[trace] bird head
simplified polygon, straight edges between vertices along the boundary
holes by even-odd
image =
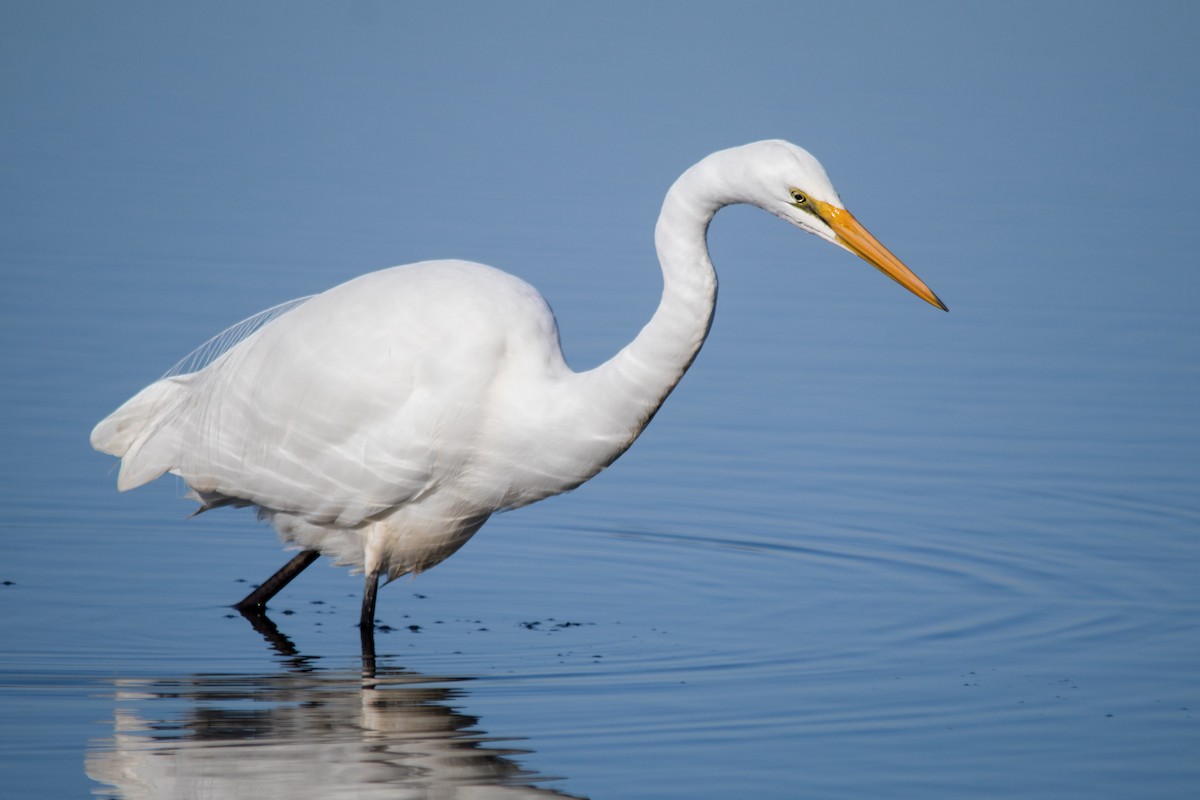
[[[907,267],[872,235],[845,207],[819,161],[804,149],[783,140],[769,140],[754,143],[727,151],[741,162],[741,168],[737,170],[735,202],[744,202],[756,205],[798,227],[855,254],[927,302],[943,310],[948,310],[944,303]]]

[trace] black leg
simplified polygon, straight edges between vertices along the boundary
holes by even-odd
[[[362,657],[362,677],[365,679],[374,679],[376,676],[376,659],[374,635],[375,633],[373,626],[364,626],[360,628],[360,634]]]
[[[375,612],[376,598],[379,580],[381,575],[381,571],[375,571],[367,574],[365,578],[361,613],[359,626],[363,629],[373,629]]]
[[[261,612],[269,600],[273,597],[301,572],[315,561],[321,554],[316,550],[304,550],[297,555],[243,599],[232,607],[243,612]]]

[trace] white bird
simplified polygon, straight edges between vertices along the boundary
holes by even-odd
[[[129,490],[169,472],[181,477],[204,510],[221,505],[253,506],[299,554],[236,607],[259,611],[278,590],[323,553],[366,574],[360,625],[373,626],[377,585],[434,566],[458,550],[492,515],[574,489],[609,465],[633,443],[691,364],[708,334],[718,283],[707,249],[707,228],[719,208],[748,202],[857,255],[935,307],[947,309],[934,293],[846,211],[821,164],[805,150],[782,140],[768,140],[716,152],[685,171],[666,194],[654,235],[665,286],[656,312],[634,340],[608,361],[586,372],[574,372],[564,361],[553,311],[533,286],[483,264],[452,260],[422,262],[369,273],[287,308],[264,324],[252,317],[252,332],[199,370],[167,377],[148,386],[98,424],[90,437],[94,448],[121,458],[118,489]]]

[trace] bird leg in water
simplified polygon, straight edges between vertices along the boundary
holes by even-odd
[[[374,679],[376,676],[376,661],[375,642],[374,637],[375,631],[373,626],[367,627],[360,627],[361,653],[362,659],[362,677],[365,679]]]
[[[297,555],[243,599],[233,606],[237,610],[243,612],[261,612],[269,600],[273,597],[301,572],[315,561],[321,554],[316,550],[304,550]]]
[[[376,598],[381,571],[373,571],[366,574],[364,586],[361,615],[359,626],[363,629],[373,629],[375,612]]]

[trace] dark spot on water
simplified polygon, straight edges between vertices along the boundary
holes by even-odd
[[[407,627],[410,631],[415,633],[420,632],[421,628],[419,625],[414,624]]]
[[[296,612],[290,609],[285,609],[282,613],[282,614],[287,615],[292,615]]]
[[[555,622],[553,618],[547,618],[546,623],[552,623],[552,630],[561,630],[573,627],[578,627],[586,625],[593,625],[596,623],[566,622]],[[518,623],[523,627],[529,630],[542,630],[542,621],[531,621]]]
[[[7,580],[3,581],[3,586],[11,586],[15,585],[15,582],[11,580]]]

